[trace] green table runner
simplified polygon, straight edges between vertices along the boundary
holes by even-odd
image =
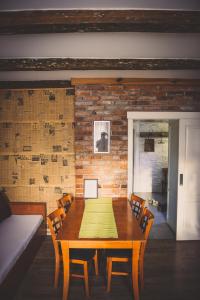
[[[112,199],[110,198],[104,198],[100,199],[89,199],[85,201],[85,208],[79,234],[79,238],[118,238],[118,235],[114,216],[112,204]]]

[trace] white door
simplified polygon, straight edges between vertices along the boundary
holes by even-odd
[[[177,211],[177,193],[178,189],[177,185],[178,181],[178,158],[179,130],[179,121],[177,120],[170,120],[169,123],[169,149],[168,153],[169,157],[168,170],[168,183],[167,204],[167,222],[173,231],[176,233]]]
[[[176,236],[177,240],[200,240],[200,119],[180,119],[179,124],[179,148],[178,181],[177,225],[177,234]]]
[[[135,121],[133,125],[133,143],[134,147],[133,156],[134,157],[133,162],[133,191],[136,192],[141,192],[140,187],[140,179],[139,175],[140,169],[139,158],[140,155],[139,150],[139,121]]]

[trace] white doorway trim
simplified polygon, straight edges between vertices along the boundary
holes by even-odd
[[[173,120],[188,119],[192,119],[199,118],[200,116],[200,112],[154,112],[150,111],[152,112],[127,112],[128,124],[128,198],[133,191],[133,159],[133,121],[136,120]]]

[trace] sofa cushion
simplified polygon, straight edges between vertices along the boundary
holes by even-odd
[[[12,214],[9,202],[9,200],[6,194],[2,191],[0,191],[0,222],[7,218]]]
[[[44,218],[40,215],[12,215],[7,218],[2,222],[0,224],[0,278],[0,283],[2,283],[6,276],[12,268],[20,256],[26,248],[42,222]]]

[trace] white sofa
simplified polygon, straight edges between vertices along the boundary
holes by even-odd
[[[46,233],[46,203],[36,203],[14,202],[9,204],[11,205],[12,214],[1,222],[0,223],[0,299],[8,300],[12,299],[13,295],[31,263],[32,260]]]

